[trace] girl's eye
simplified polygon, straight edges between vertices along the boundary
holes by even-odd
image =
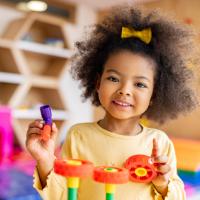
[[[147,88],[147,86],[143,83],[139,83],[141,82],[135,84],[135,85],[140,88]]]
[[[113,82],[119,82],[119,79],[116,78],[112,76],[108,77],[107,79]]]

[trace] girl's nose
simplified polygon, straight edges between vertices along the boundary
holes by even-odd
[[[130,96],[131,94],[131,92],[129,88],[128,87],[124,87],[119,89],[118,89],[117,93],[120,95]]]

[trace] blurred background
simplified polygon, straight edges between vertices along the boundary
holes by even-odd
[[[20,0],[0,0],[0,102],[0,200],[36,200],[40,198],[32,187],[32,176],[35,163],[25,149],[25,142],[27,126],[34,119],[41,118],[39,109],[42,104],[50,104],[53,110],[53,118],[59,129],[59,135],[57,143],[58,150],[63,141],[70,126],[76,123],[98,120],[103,116],[104,112],[101,108],[96,108],[91,105],[89,101],[83,102],[81,98],[81,90],[78,82],[73,81],[69,73],[70,66],[69,59],[73,55],[74,42],[82,38],[84,32],[90,25],[100,21],[108,13],[111,6],[127,3],[134,5],[139,5],[145,8],[152,9],[158,8],[172,16],[175,19],[193,28],[197,31],[197,41],[196,45],[199,46],[200,38],[199,30],[200,28],[200,0],[153,0],[46,0],[42,1]],[[178,163],[178,171],[185,184],[187,199],[192,200],[200,200],[200,108],[197,108],[194,112],[184,115],[161,126],[152,122],[148,122],[150,126],[157,127],[167,132],[174,143],[176,151]]]

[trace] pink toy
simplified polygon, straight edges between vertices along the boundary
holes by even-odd
[[[12,154],[13,140],[13,136],[12,119],[11,110],[10,108],[5,106],[1,106],[0,109],[0,162],[6,161],[11,155]]]

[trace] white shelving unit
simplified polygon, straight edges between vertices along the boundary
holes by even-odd
[[[25,146],[26,131],[29,123],[35,119],[41,118],[39,110],[39,105],[44,104],[49,104],[52,108],[52,112],[53,118],[61,132],[63,131],[69,117],[67,106],[64,102],[64,98],[60,90],[60,79],[63,71],[67,67],[69,58],[71,57],[73,52],[68,47],[67,34],[65,31],[66,21],[62,19],[53,16],[36,13],[31,13],[20,19],[15,20],[10,23],[0,40],[0,104],[9,105],[13,110],[14,126],[16,137],[21,146],[24,148]],[[49,38],[62,43],[60,47],[55,46],[51,43],[46,43]]]

